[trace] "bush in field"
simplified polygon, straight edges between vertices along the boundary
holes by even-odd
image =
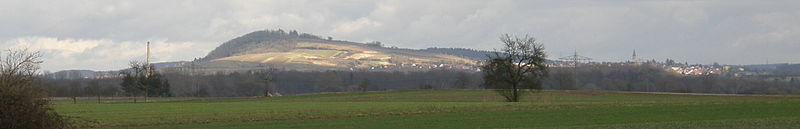
[[[7,129],[27,128],[36,129],[70,128],[68,122],[61,116],[55,112],[48,106],[48,102],[44,97],[46,96],[37,77],[37,72],[39,68],[41,54],[37,52],[32,52],[24,49],[22,50],[9,50],[5,57],[0,57],[0,86],[0,128]]]

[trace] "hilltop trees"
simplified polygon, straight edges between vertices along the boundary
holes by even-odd
[[[0,128],[10,129],[21,128],[34,128],[39,129],[62,128],[70,128],[65,119],[48,106],[48,101],[43,97],[46,97],[37,74],[39,67],[41,54],[38,52],[32,52],[25,49],[20,50],[9,50],[5,57],[0,57]]]
[[[547,70],[544,64],[545,58],[544,48],[543,45],[538,43],[534,38],[527,35],[523,37],[512,36],[507,34],[500,36],[500,41],[504,44],[504,48],[499,52],[495,52],[494,56],[487,60],[481,68],[484,73],[484,87],[488,89],[494,89],[509,102],[518,102],[520,98],[520,94],[531,89],[541,90],[541,78],[547,75]]]
[[[147,65],[143,63],[133,61],[135,62],[131,62],[131,71],[124,71],[123,73],[124,75],[123,80],[120,84],[123,90],[131,96],[138,96],[143,95],[146,102],[146,97],[168,97],[172,96],[170,89],[170,85],[166,79],[160,74],[153,71],[152,65]]]
[[[213,50],[205,57],[200,60],[209,61],[215,59],[222,58],[255,51],[284,51],[288,48],[294,48],[296,42],[305,41],[325,41],[325,39],[318,36],[306,33],[300,33],[294,30],[287,32],[281,29],[276,30],[265,30],[252,32],[230,40],[224,43]]]

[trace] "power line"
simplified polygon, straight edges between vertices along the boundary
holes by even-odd
[[[580,62],[585,61],[589,61],[593,59],[585,56],[579,55],[578,54],[576,50],[573,55],[563,57],[559,58],[558,59],[571,62],[577,67],[577,64]]]

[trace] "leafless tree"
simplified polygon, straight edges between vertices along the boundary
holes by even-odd
[[[466,89],[470,82],[470,77],[466,74],[468,73],[461,72],[456,76],[456,80],[453,83],[453,88],[458,89]]]
[[[371,81],[367,79],[363,80],[358,84],[358,91],[363,92],[365,92],[371,89],[372,85]]]
[[[275,86],[276,76],[277,78],[276,72],[277,74],[278,70],[272,67],[267,68],[256,73],[258,75],[258,79],[263,83],[263,87],[261,87],[254,89],[250,89],[253,90],[262,90],[264,91],[263,96],[268,97],[276,96],[278,94],[277,90]]]
[[[522,92],[531,90],[529,89],[541,90],[541,78],[547,75],[547,68],[544,63],[546,57],[543,45],[539,43],[532,37],[528,35],[521,37],[505,34],[500,37],[501,42],[503,43],[504,47],[500,52],[495,52],[494,56],[489,59],[482,67],[482,71],[484,72],[484,87],[488,89],[494,89],[509,102],[518,102]]]
[[[40,85],[37,73],[39,69],[39,64],[43,62],[40,58],[42,57],[41,53],[24,49],[17,50],[7,50],[5,56],[0,56],[0,128],[38,128],[42,129],[57,128],[70,128],[69,124],[58,114],[48,106],[48,102],[45,98],[45,93]]]
[[[89,95],[94,95],[96,98],[98,103],[100,103],[100,94],[101,90],[100,81],[99,79],[90,79],[87,86],[85,89],[86,93],[87,91]]]
[[[144,97],[144,101],[147,102],[147,97],[171,97],[170,85],[167,79],[160,74],[155,72],[152,64],[147,64],[135,61],[131,61],[131,71],[123,72],[124,76],[120,85],[125,92],[134,97],[134,102],[136,102],[136,97],[134,96],[143,95]]]
[[[555,89],[566,90],[575,90],[578,88],[576,87],[575,86],[575,75],[570,71],[560,70],[557,70],[553,71],[550,77],[554,78],[553,83],[557,84],[554,86],[559,86]]]

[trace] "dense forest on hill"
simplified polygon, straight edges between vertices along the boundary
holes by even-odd
[[[283,30],[280,29],[276,30],[269,30],[257,31],[249,33],[226,42],[219,46],[215,49],[210,52],[206,57],[202,58],[203,61],[209,61],[215,59],[232,56],[239,54],[258,52],[253,50],[266,51],[283,51],[294,46],[293,42],[294,43],[300,40],[325,40],[318,36],[305,33],[301,34],[294,30],[287,33]]]
[[[468,58],[476,60],[485,60],[489,59],[490,55],[494,55],[494,52],[488,51],[478,50],[466,48],[428,48],[424,50],[433,52],[451,55]]]

